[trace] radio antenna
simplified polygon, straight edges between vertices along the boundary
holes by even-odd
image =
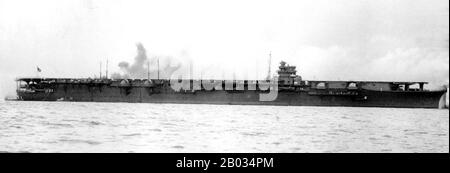
[[[108,59],[107,57],[106,66],[106,77],[104,78],[108,79]]]
[[[150,61],[148,61],[147,64],[147,77],[149,81],[150,79]]]
[[[102,62],[100,60],[100,78],[99,76],[100,80],[102,76]]]
[[[158,69],[157,72],[158,72],[157,75],[158,81],[159,79],[159,72],[160,74],[159,69],[159,59],[158,57],[157,62]]]
[[[271,61],[272,55],[271,57],[271,52],[270,50],[269,57],[269,62],[268,71],[267,80],[270,80],[271,72]]]

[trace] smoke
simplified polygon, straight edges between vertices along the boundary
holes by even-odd
[[[174,61],[174,58],[170,56],[155,56],[152,58],[148,58],[146,50],[142,43],[136,43],[137,50],[137,54],[134,61],[131,65],[127,62],[123,61],[118,64],[121,72],[113,73],[110,78],[117,79],[143,79],[149,77],[153,79],[159,78],[162,79],[168,79],[177,70],[182,67],[182,63]]]

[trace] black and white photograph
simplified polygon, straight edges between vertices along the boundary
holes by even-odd
[[[449,0],[186,0],[0,0],[0,153],[445,153],[449,154]],[[230,166],[276,167],[280,162],[270,157],[230,159],[197,162],[182,157],[170,164],[174,167],[211,167]]]

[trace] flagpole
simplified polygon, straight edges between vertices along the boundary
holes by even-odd
[[[37,78],[41,78],[40,75],[41,70],[37,65],[36,68],[37,72],[36,70],[36,76]]]

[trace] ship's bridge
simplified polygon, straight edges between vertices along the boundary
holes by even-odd
[[[301,85],[301,80],[302,82],[301,76],[297,75],[296,76],[297,69],[296,71],[296,66],[291,66],[287,64],[283,61],[281,61],[280,64],[278,72],[279,82],[280,85]]]

